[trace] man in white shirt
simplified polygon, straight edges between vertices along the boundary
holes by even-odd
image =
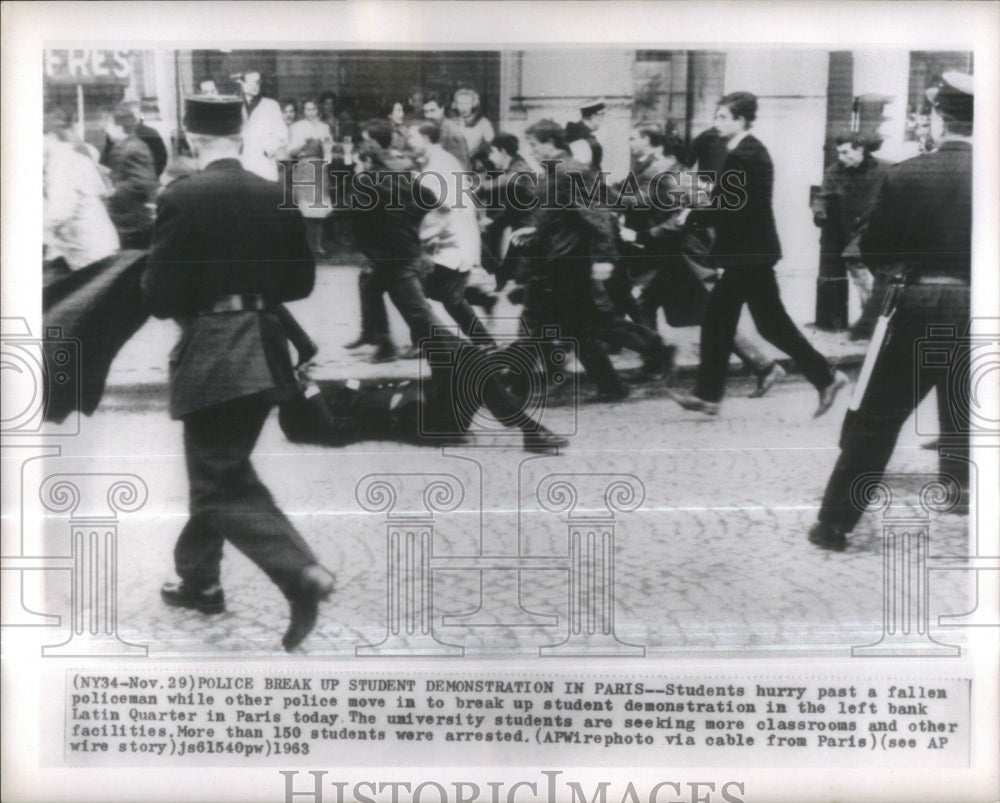
[[[243,149],[241,159],[244,168],[270,181],[278,181],[277,158],[287,144],[288,133],[278,101],[261,96],[261,74],[256,71],[248,71],[235,77],[243,92]]]
[[[434,121],[426,121],[409,128],[408,143],[422,168],[417,178],[418,187],[429,208],[420,225],[420,237],[433,268],[424,283],[427,297],[441,302],[448,313],[469,337],[481,341],[492,341],[485,327],[464,297],[471,269],[481,262],[481,237],[476,210],[471,191],[471,173],[441,146],[441,127]]]

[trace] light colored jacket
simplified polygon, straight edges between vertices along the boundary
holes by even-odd
[[[43,244],[47,261],[62,257],[72,270],[79,269],[111,255],[119,249],[119,237],[105,206],[106,187],[94,160],[80,153],[70,143],[61,142],[50,145],[45,153],[44,178]]]
[[[471,177],[462,173],[469,173],[454,156],[439,146],[431,149],[422,171],[418,178],[423,193],[431,195],[438,200],[434,208],[425,215],[420,224],[420,239],[433,263],[461,272],[467,272],[481,263],[481,237],[476,210],[471,194]]]
[[[277,159],[287,144],[288,140],[288,128],[284,122],[278,102],[269,98],[261,98],[252,112],[248,116],[244,105],[244,123],[242,131],[243,142],[242,163],[244,168],[270,181],[278,181]]]

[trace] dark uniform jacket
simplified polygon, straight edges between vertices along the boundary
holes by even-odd
[[[712,198],[731,208],[698,210],[690,215],[689,220],[714,227],[716,235],[710,257],[716,267],[728,268],[749,266],[774,265],[782,256],[772,206],[774,175],[773,165],[766,147],[753,134],[748,134],[727,155],[717,182],[712,190]],[[742,184],[745,200],[740,200],[737,194],[735,178]]]
[[[176,180],[160,195],[152,246],[141,286],[153,316],[177,318],[183,333],[170,358],[171,414],[175,419],[220,403],[262,393],[279,402],[297,392],[286,337],[278,318],[272,312],[248,310],[205,314],[216,301],[234,295],[260,295],[268,306],[309,296],[315,280],[315,263],[306,238],[304,222],[298,209],[279,209],[283,201],[283,188],[244,169],[236,158],[215,161],[198,174]]]
[[[861,250],[866,264],[879,265],[903,263],[911,277],[926,275],[959,277],[968,281],[971,275],[972,147],[967,142],[945,141],[937,151],[905,160],[889,170],[861,241]]]

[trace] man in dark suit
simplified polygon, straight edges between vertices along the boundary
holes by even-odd
[[[309,296],[314,284],[315,267],[300,212],[283,206],[282,188],[245,170],[240,163],[241,101],[237,98],[200,96],[186,100],[185,126],[201,172],[174,182],[159,197],[154,238],[141,286],[153,316],[178,319],[183,333],[170,358],[170,415],[184,422],[184,443],[191,491],[190,517],[173,550],[180,583],[164,585],[160,593],[167,604],[213,614],[225,609],[220,573],[223,543],[227,540],[254,561],[283,592],[290,604],[292,618],[282,642],[286,650],[294,649],[314,628],[319,602],[333,591],[333,575],[318,565],[313,553],[278,507],[250,464],[250,456],[272,405],[295,396],[297,389],[285,333],[274,307],[282,302]]]
[[[820,394],[816,417],[828,411],[837,393],[848,383],[845,375],[834,371],[826,359],[813,348],[791,320],[781,301],[774,266],[782,256],[772,208],[774,170],[767,148],[749,132],[757,111],[757,97],[748,92],[735,92],[721,98],[715,112],[714,127],[729,149],[721,172],[712,192],[715,208],[694,211],[689,218],[714,227],[716,235],[710,254],[713,266],[725,270],[709,297],[701,329],[701,355],[694,395],[684,392],[671,394],[682,407],[716,416],[725,391],[726,373],[739,318],[744,304],[748,305],[759,334],[791,357]]]
[[[880,476],[888,463],[903,424],[930,390],[936,389],[941,439],[950,445],[941,451],[940,473],[956,482],[952,490],[967,493],[969,484],[968,439],[961,434],[969,419],[969,347],[958,340],[969,331],[970,317],[973,88],[971,75],[947,71],[933,90],[933,112],[943,125],[944,134],[936,151],[902,162],[889,171],[859,244],[866,263],[878,267],[896,263],[898,297],[883,345],[873,340],[874,359],[869,382],[855,393],[856,412],[845,421],[841,439],[841,453],[827,485],[817,522],[809,532],[809,541],[825,549],[840,551],[846,548],[847,537],[861,518],[863,506],[852,502],[851,486],[863,474]],[[917,365],[918,342],[933,335],[932,326],[953,334],[941,344],[953,354],[950,363]],[[956,387],[955,378],[964,379],[965,387]]]
[[[878,314],[879,298],[872,299],[877,280],[859,258],[858,242],[889,166],[888,162],[876,158],[871,154],[872,141],[860,132],[839,132],[834,138],[836,161],[825,170],[820,192],[811,203],[815,224],[822,228],[820,276],[845,281],[848,275],[856,287],[863,310],[861,319],[851,327],[851,339],[870,339]]]
[[[107,200],[108,213],[118,232],[122,249],[144,249],[149,247],[153,224],[153,207],[158,187],[158,182],[152,153],[147,145],[137,134],[138,118],[133,108],[127,104],[121,104],[112,112],[106,123],[106,131],[112,143],[109,159],[110,176],[115,190]]]
[[[141,113],[137,112],[138,122],[134,131],[135,135],[146,144],[150,151],[152,156],[155,175],[159,178],[166,168],[168,161],[168,154],[164,141],[158,131],[144,123]],[[114,146],[113,140],[109,137],[106,141],[100,159],[100,164],[110,168],[111,152]],[[129,104],[134,109],[135,105]]]

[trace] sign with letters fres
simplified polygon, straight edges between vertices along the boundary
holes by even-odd
[[[131,77],[132,69],[128,50],[74,50],[47,50],[44,54],[44,70],[46,82],[54,84],[127,84]]]

